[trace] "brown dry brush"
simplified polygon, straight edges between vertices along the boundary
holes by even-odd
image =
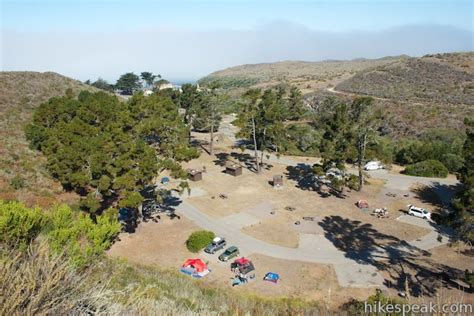
[[[78,271],[73,269],[64,255],[52,256],[45,243],[37,245],[30,245],[29,249],[25,252],[15,250],[3,251],[0,266],[0,315],[66,314],[78,314],[106,312],[108,308],[102,302],[107,293],[105,287],[98,284],[91,283],[88,277],[89,271]]]

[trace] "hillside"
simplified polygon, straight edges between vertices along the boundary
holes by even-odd
[[[39,204],[45,206],[55,201],[63,201],[74,199],[74,195],[64,193],[60,185],[51,179],[44,170],[44,159],[38,152],[30,150],[22,129],[31,117],[33,110],[43,102],[47,101],[51,97],[64,95],[69,87],[76,94],[82,90],[97,91],[97,89],[70,78],[51,72],[40,73],[36,72],[0,72],[0,199],[11,199],[16,198],[29,204]]]
[[[338,84],[335,90],[359,94],[370,95],[382,98],[404,101],[426,102],[474,105],[474,53],[460,54],[430,55],[419,58],[402,59],[389,64],[381,65],[371,69],[362,70],[352,77]]]
[[[367,95],[375,97],[378,106],[384,111],[387,126],[394,137],[415,137],[432,129],[440,127],[463,131],[463,118],[474,112],[474,52],[464,53],[434,54],[416,58],[406,56],[392,57],[370,60],[365,59],[345,61],[301,62],[284,62],[238,66],[214,72],[198,81],[203,85],[217,81],[233,95],[238,96],[249,88],[257,87],[266,88],[280,84],[297,86],[306,96],[307,104],[316,108],[327,96],[333,96],[349,101],[358,95]]]
[[[326,61],[318,62],[288,61],[237,66],[214,72],[199,80],[200,85],[206,85],[212,82],[218,82],[225,88],[232,90],[241,88],[260,87],[266,87],[283,83],[289,84],[297,86],[304,92],[310,92],[344,80],[357,72],[365,69],[387,64],[405,58],[405,56],[398,57],[389,57],[371,60],[369,59],[359,59],[347,61]]]

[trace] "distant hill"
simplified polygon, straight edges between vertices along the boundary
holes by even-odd
[[[52,97],[64,95],[69,87],[76,94],[83,90],[94,91],[100,91],[95,88],[84,84],[79,81],[51,72],[40,73],[36,72],[0,72],[0,199],[18,199],[30,204],[39,204],[45,206],[55,201],[62,201],[70,199],[74,199],[74,195],[62,192],[60,185],[51,179],[44,170],[44,159],[40,154],[29,149],[23,130],[24,126],[30,119],[35,108]]]
[[[474,105],[474,53],[446,54],[430,55],[419,58],[411,58],[403,59],[387,64],[378,66],[374,68],[362,70],[350,78],[338,84],[335,89],[341,91],[403,101],[434,102],[439,103],[462,104]]]
[[[405,59],[406,55],[405,56],[389,57],[378,59],[359,59],[347,61],[339,61],[335,60],[316,62],[294,61],[287,61],[272,63],[266,63],[237,66],[214,72],[199,80],[199,84],[206,85],[212,82],[219,82],[223,87],[231,90],[234,89],[256,87],[266,87],[283,83],[288,84],[295,85],[305,92],[311,92],[315,90],[341,81],[349,77],[357,72],[365,69],[387,64],[401,59]]]
[[[404,56],[389,57],[378,59],[360,59],[348,61],[333,61],[311,62],[292,61],[238,66],[214,72],[198,81],[202,86],[217,81],[232,94],[238,96],[250,87],[265,88],[278,85],[297,86],[306,96],[307,104],[317,106],[329,95],[349,101],[358,95],[367,95],[375,97],[378,106],[383,109],[389,129],[394,137],[410,136],[415,137],[434,128],[448,128],[463,131],[463,118],[474,113],[474,52],[426,55],[418,58]]]

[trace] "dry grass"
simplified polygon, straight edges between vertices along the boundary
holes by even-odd
[[[31,246],[26,253],[12,251],[6,256],[1,259],[0,290],[0,315],[9,315],[58,314],[83,313],[90,313],[96,311],[108,312],[107,306],[102,304],[106,295],[105,287],[98,284],[92,283],[86,283],[88,276],[88,271],[77,272],[69,266],[67,258],[63,256],[51,256],[45,244],[37,246]]]
[[[4,196],[10,196],[23,202],[28,205],[34,205],[49,206],[57,200],[75,202],[75,195],[64,194],[60,185],[49,177],[44,167],[46,159],[39,153],[29,149],[23,131],[25,126],[29,121],[35,108],[52,97],[64,95],[69,87],[76,94],[82,90],[99,91],[94,88],[55,73],[19,72],[0,72],[0,194]],[[15,189],[10,186],[10,181],[15,177],[20,177],[24,182],[24,189]]]
[[[299,237],[297,233],[293,230],[291,230],[288,224],[291,220],[286,218],[284,219],[280,218],[277,218],[264,221],[261,223],[242,228],[243,232],[251,236],[266,242],[272,244],[283,246],[291,248],[297,248],[299,244]]]
[[[346,78],[353,73],[361,70],[380,65],[386,64],[394,60],[398,60],[399,57],[370,60],[331,61],[313,62],[289,61],[237,66],[214,72],[201,79],[200,83],[204,84],[216,80],[221,81],[225,87],[236,89],[242,88],[255,87],[263,88],[276,85],[282,83],[290,84],[298,87],[303,90],[313,91],[317,88],[324,87]]]

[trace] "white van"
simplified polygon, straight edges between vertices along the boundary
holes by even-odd
[[[412,216],[419,217],[425,219],[431,220],[431,213],[425,209],[417,207],[412,205],[408,205],[408,214]]]
[[[364,166],[364,170],[369,171],[382,169],[384,168],[383,164],[379,161],[370,161]]]

